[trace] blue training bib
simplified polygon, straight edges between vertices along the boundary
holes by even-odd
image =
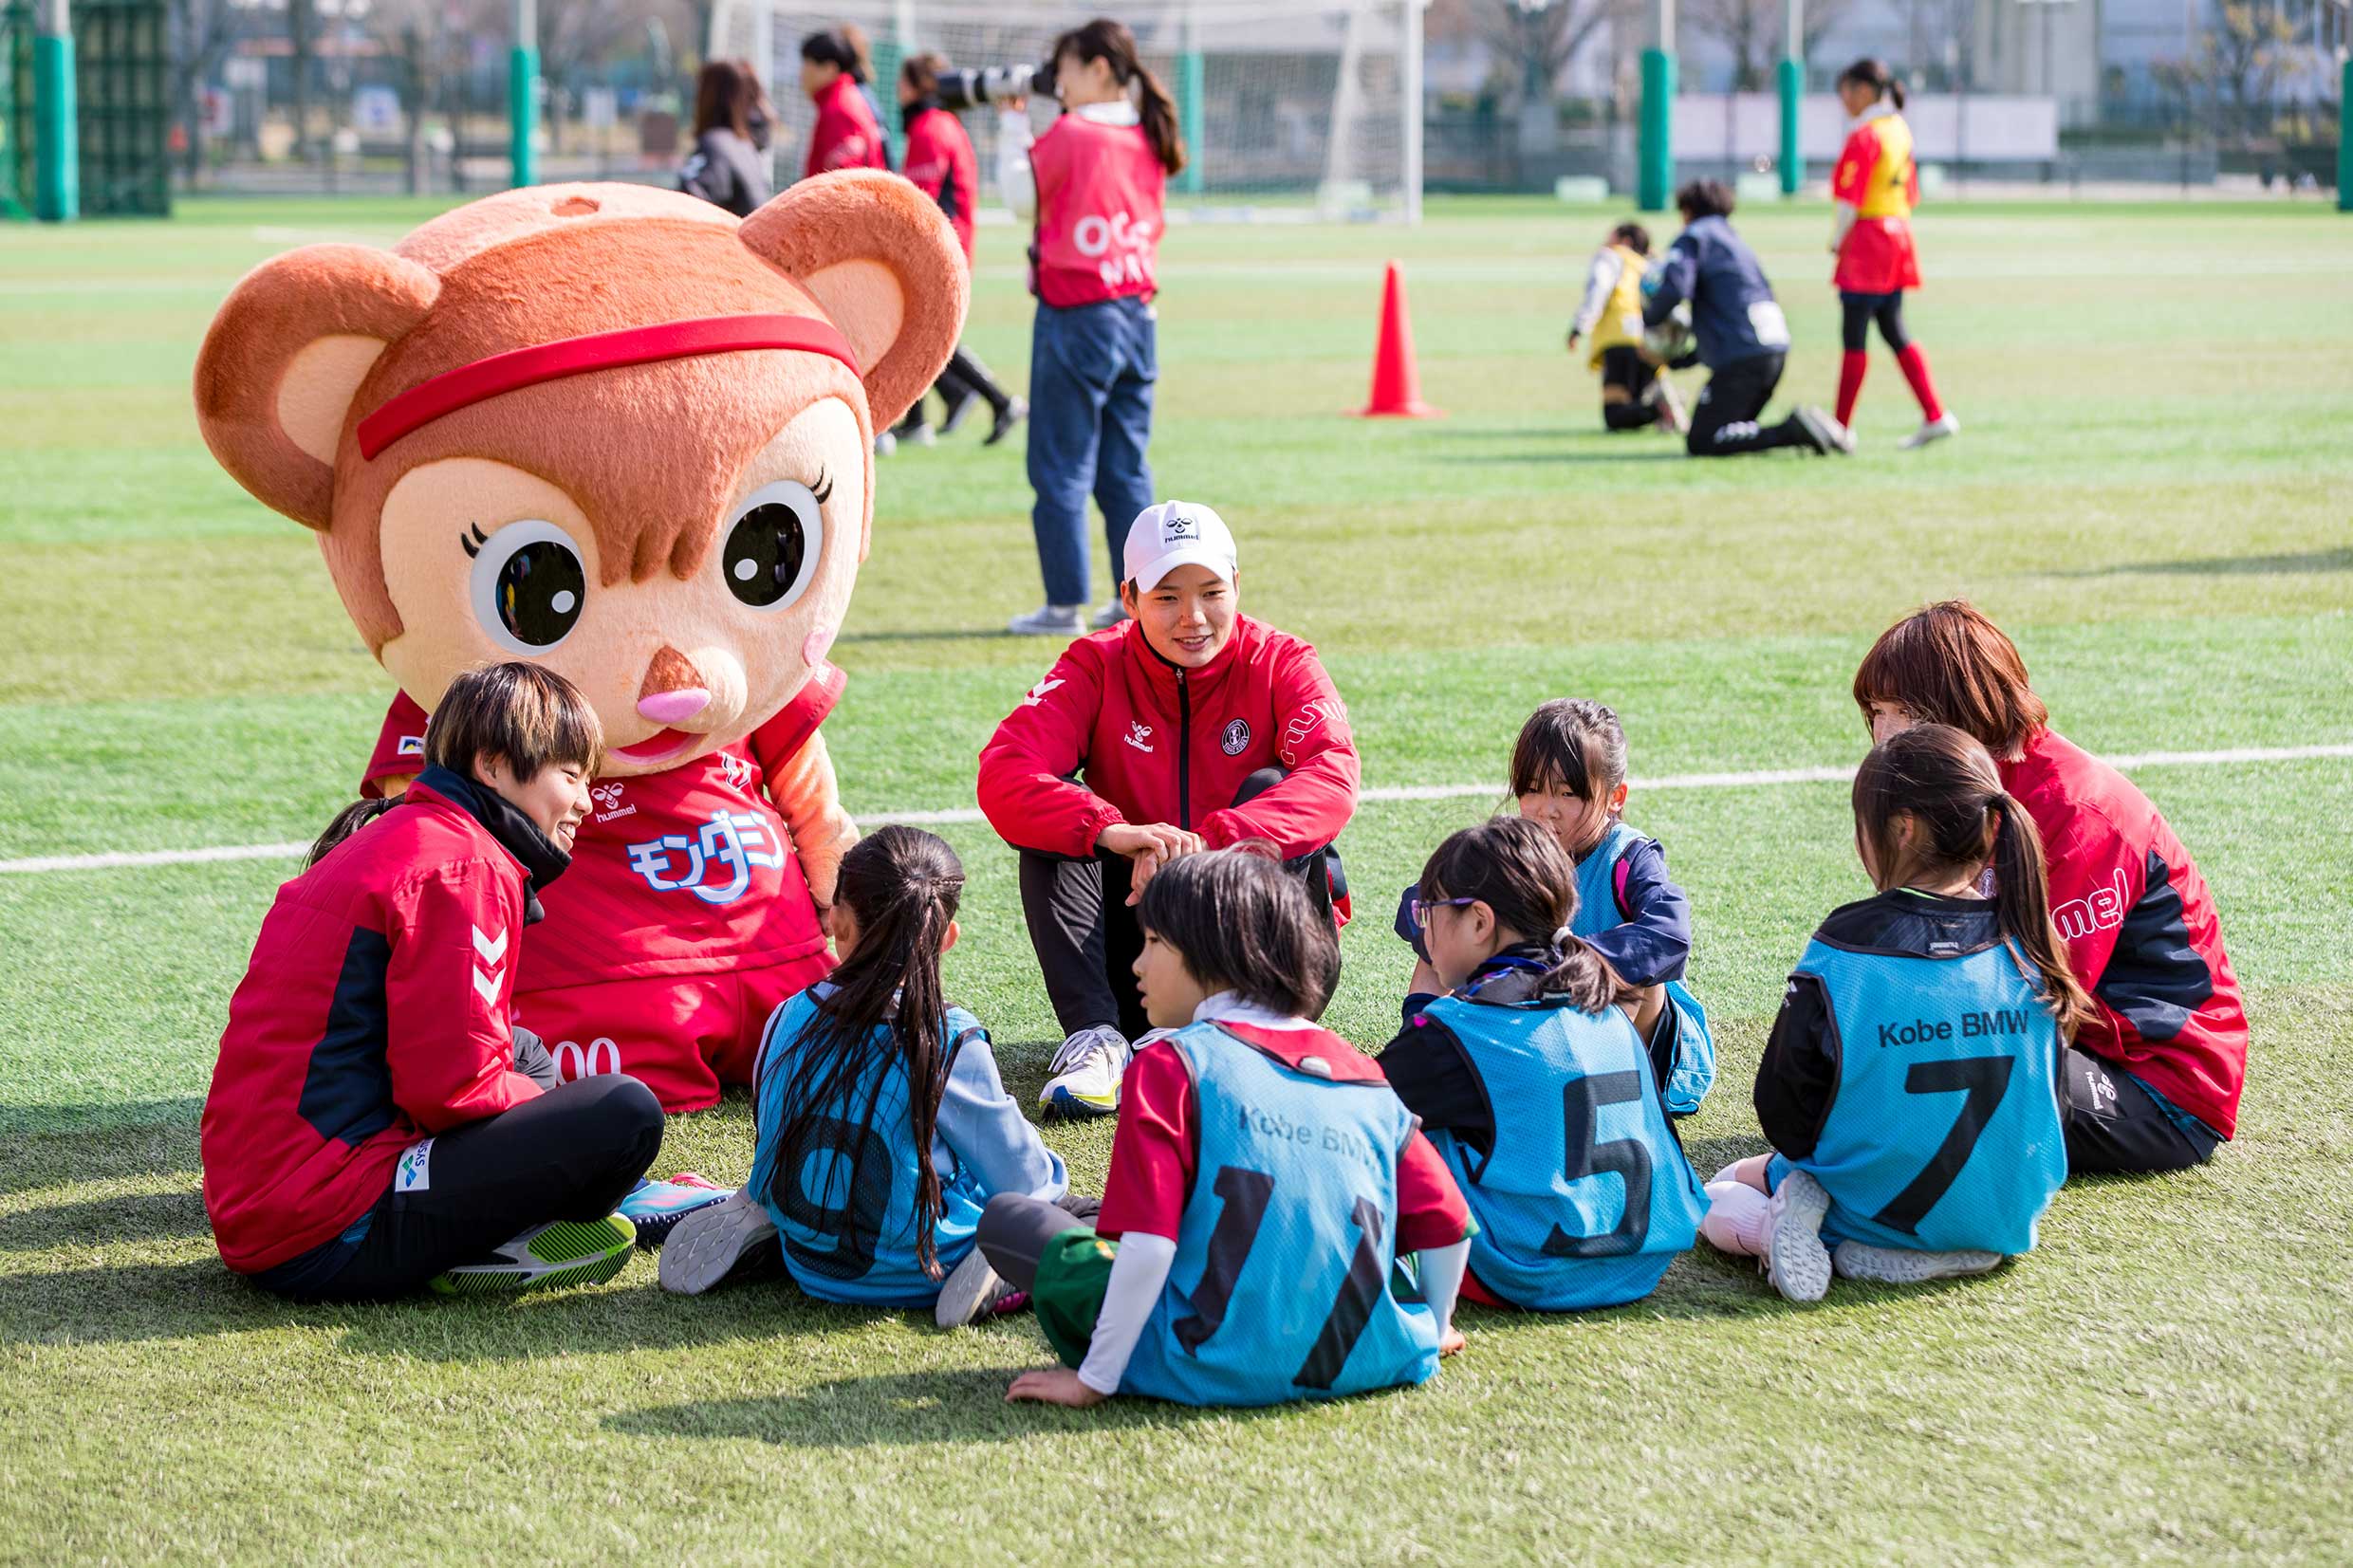
[[[1389,1289],[1398,1218],[1397,1164],[1414,1130],[1414,1119],[1384,1081],[1343,1082],[1297,1072],[1212,1024],[1198,1024],[1172,1037],[1193,1074],[1199,1110],[1198,1160],[1167,1283],[1128,1363],[1121,1390],[1190,1404],[1248,1406],[1338,1395],[1424,1381],[1437,1370],[1438,1324],[1426,1304],[1399,1301]]]
[[[1675,1060],[1662,1089],[1663,1105],[1671,1116],[1688,1116],[1696,1111],[1711,1088],[1714,1074],[1714,1051],[1704,1010],[1682,979],[1665,981],[1665,1004],[1676,1015],[1677,1034]],[[1588,939],[1627,923],[1628,916],[1620,904],[1617,876],[1621,861],[1646,839],[1620,820],[1612,822],[1595,847],[1576,865],[1578,903],[1569,926],[1573,934]]]

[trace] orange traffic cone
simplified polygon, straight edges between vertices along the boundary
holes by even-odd
[[[1368,405],[1357,412],[1360,416],[1431,417],[1444,412],[1420,401],[1415,354],[1399,264],[1390,261],[1386,268],[1380,323]]]

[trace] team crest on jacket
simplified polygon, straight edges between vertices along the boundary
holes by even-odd
[[[1228,757],[1237,756],[1250,745],[1251,731],[1247,721],[1238,718],[1226,725],[1221,736],[1221,747]]]

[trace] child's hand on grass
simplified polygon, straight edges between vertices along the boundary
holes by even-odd
[[[1011,1383],[1006,1396],[1008,1402],[1029,1401],[1083,1409],[1101,1403],[1106,1396],[1081,1380],[1074,1370],[1061,1367],[1023,1373]]]

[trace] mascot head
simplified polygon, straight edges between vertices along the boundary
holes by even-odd
[[[307,246],[268,261],[240,283],[213,320],[195,366],[195,402],[205,439],[227,470],[262,502],[314,529],[351,620],[401,688],[429,710],[461,671],[518,656],[559,670],[590,696],[605,728],[610,774],[665,769],[744,736],[782,708],[825,658],[871,532],[873,440],[927,388],[954,347],[968,289],[959,249],[937,206],[899,176],[856,170],[798,184],[743,221],[690,196],[637,186],[584,183],[518,189],[462,207],[418,229],[389,251],[350,245]]]

